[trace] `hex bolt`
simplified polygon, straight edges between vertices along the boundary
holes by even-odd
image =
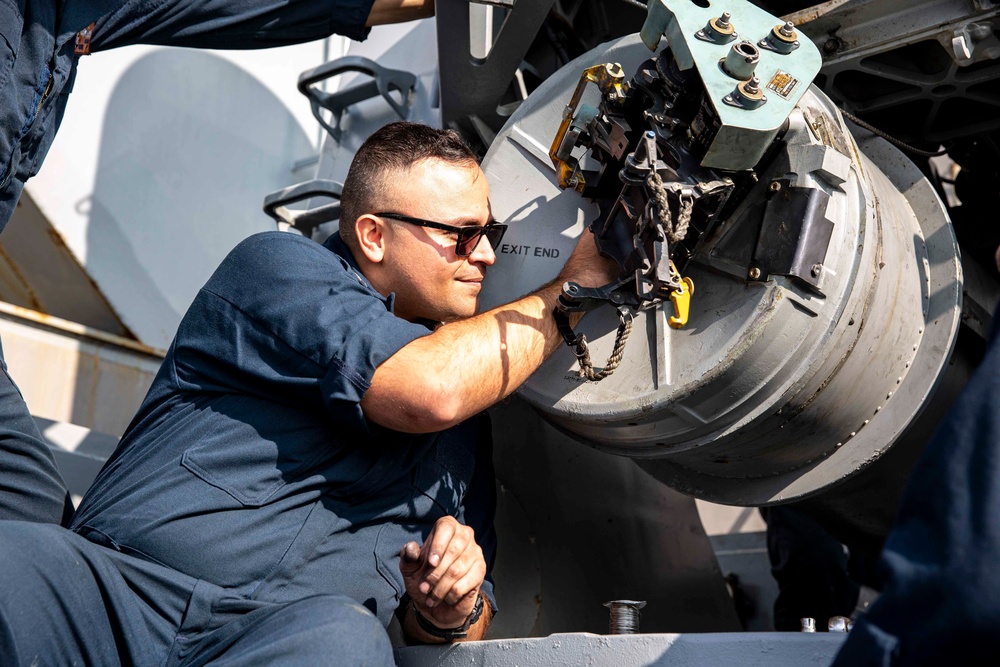
[[[800,619],[801,625],[801,632],[805,632],[812,633],[816,632],[816,626],[815,619],[807,617]]]
[[[760,87],[760,80],[751,72],[748,79],[737,84],[733,92],[723,98],[723,102],[732,106],[736,106],[745,110],[754,110],[766,103],[767,99]]]
[[[731,14],[725,11],[721,16],[709,19],[705,27],[695,33],[695,37],[701,40],[715,43],[716,44],[724,44],[736,39],[737,35],[734,27],[731,22]]]
[[[786,55],[792,52],[799,46],[798,37],[793,23],[789,21],[783,24],[774,26],[767,36],[759,41],[758,45],[769,50]]]
[[[637,634],[639,630],[639,625],[641,618],[640,610],[646,606],[646,601],[614,600],[604,603],[604,606],[610,609],[609,630],[611,635],[628,634]]]

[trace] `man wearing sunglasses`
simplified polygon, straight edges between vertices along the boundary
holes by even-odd
[[[0,232],[9,223],[26,182],[39,171],[63,118],[81,60],[88,54],[137,44],[222,49],[261,49],[306,42],[337,34],[364,41],[372,26],[433,16],[434,0],[148,0],[0,0]],[[0,487],[0,518],[67,524],[72,508],[66,486],[15,384],[4,370],[0,368],[0,460],[5,477]]]
[[[615,265],[599,256],[587,232],[555,282],[511,303],[477,315],[479,293],[505,226],[492,218],[488,184],[471,151],[454,132],[398,122],[377,131],[358,151],[343,188],[341,231],[322,245],[292,233],[258,233],[236,246],[195,298],[139,412],[80,505],[68,531],[57,526],[0,521],[0,650],[7,664],[40,662],[92,664],[203,664],[219,659],[241,664],[393,664],[385,628],[396,615],[408,642],[438,643],[482,638],[496,609],[491,573],[496,551],[491,434],[485,409],[512,393],[561,342],[552,313],[563,281],[598,286],[617,276]]]

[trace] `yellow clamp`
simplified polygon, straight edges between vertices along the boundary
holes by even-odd
[[[668,323],[671,328],[679,329],[686,325],[689,318],[691,297],[694,291],[694,285],[693,280],[689,277],[682,277],[678,282],[678,287],[670,292],[669,298],[673,305],[674,309],[675,315],[668,318]],[[672,275],[680,277],[673,262],[671,260],[670,265],[670,271]]]
[[[577,171],[578,161],[568,156],[565,160],[558,154],[566,134],[576,114],[577,107],[588,82],[596,84],[603,95],[613,99],[622,99],[627,92],[628,88],[623,69],[618,63],[610,63],[592,66],[584,70],[570,101],[565,108],[560,126],[549,150],[549,156],[556,168],[560,187],[565,188],[573,187],[577,191],[582,192],[586,184],[583,176]]]

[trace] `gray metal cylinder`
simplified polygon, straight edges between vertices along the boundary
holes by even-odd
[[[756,46],[751,41],[743,40],[732,45],[721,66],[725,72],[736,79],[745,81],[753,76],[760,54]]]
[[[759,505],[807,497],[857,474],[885,452],[914,419],[937,382],[954,343],[960,317],[961,273],[957,246],[943,208],[914,167],[899,153],[879,145],[875,161],[860,151],[830,100],[812,87],[791,116],[783,149],[733,214],[718,227],[685,270],[695,282],[690,321],[684,329],[670,329],[663,309],[639,312],[617,373],[596,384],[579,380],[571,350],[562,347],[520,390],[521,395],[559,428],[600,449],[636,459],[657,478],[690,495],[728,504]],[[619,62],[629,73],[652,54],[632,35],[584,55],[547,80],[512,116],[484,159],[495,217],[511,223],[481,298],[486,309],[531,290],[556,276],[586,225],[597,217],[596,206],[573,191],[559,190],[547,150],[582,68],[601,62]],[[777,180],[827,194],[825,217],[834,224],[825,262],[812,268],[821,276],[822,297],[781,275],[750,280],[746,263],[757,237],[746,238],[745,216],[753,216]],[[596,365],[610,354],[617,326],[617,314],[608,307],[589,314],[578,327],[588,338]],[[596,106],[596,91],[590,90],[583,101]]]

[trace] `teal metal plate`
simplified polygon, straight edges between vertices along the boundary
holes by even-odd
[[[657,49],[661,37],[665,37],[680,68],[685,70],[696,67],[722,125],[701,164],[705,167],[738,171],[752,168],[760,159],[819,71],[822,64],[821,54],[811,40],[799,33],[799,46],[788,55],[757,46],[782,20],[747,2],[738,0],[695,3],[691,0],[649,0],[647,19],[639,36],[650,50]],[[720,65],[734,45],[744,40],[752,42],[761,55],[754,72],[768,101],[756,109],[739,108],[725,103],[723,99],[733,93],[739,81],[726,73]],[[728,43],[720,44],[700,39],[695,34],[724,12],[729,12],[737,37]]]

